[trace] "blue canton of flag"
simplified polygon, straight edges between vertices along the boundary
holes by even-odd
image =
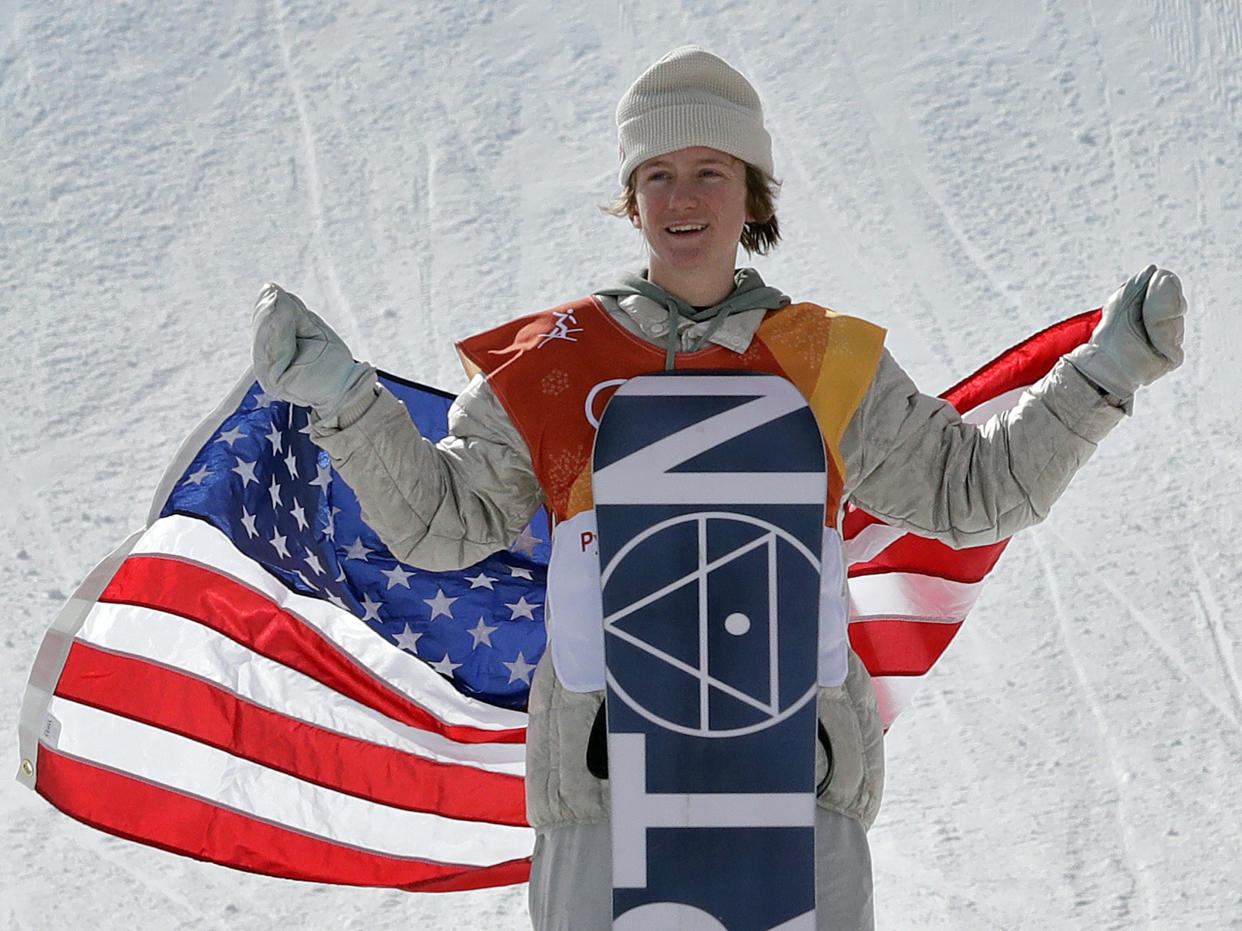
[[[532,674],[545,645],[543,605],[550,536],[546,511],[540,510],[510,548],[464,571],[430,572],[399,562],[363,521],[355,494],[331,468],[328,454],[310,442],[309,410],[269,397],[255,384],[195,457],[171,490],[160,516],[180,514],[202,518],[224,532],[239,550],[299,593],[325,599],[354,614],[390,643],[428,663],[463,693],[508,708],[524,708]],[[445,435],[451,395],[383,375],[380,382],[403,402],[421,433],[434,442]]]

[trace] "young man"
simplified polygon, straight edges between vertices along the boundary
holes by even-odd
[[[557,520],[549,578],[549,645],[530,691],[527,781],[528,817],[538,833],[529,895],[535,928],[586,931],[611,927],[611,871],[606,782],[588,767],[588,744],[603,696],[591,624],[598,625],[598,569],[576,543],[592,519],[588,458],[602,387],[643,372],[672,367],[752,369],[782,373],[811,397],[833,464],[828,505],[833,525],[847,499],[899,527],[961,547],[993,542],[1039,521],[1101,438],[1128,412],[1134,391],[1180,364],[1184,300],[1176,276],[1150,267],[1113,294],[1090,341],[1065,358],[1011,410],[978,427],[965,424],[947,403],[920,393],[882,345],[882,329],[790,299],[735,263],[738,244],[762,253],[780,237],[772,205],[774,168],[758,95],[740,73],[703,49],[683,46],[656,62],[628,89],[617,107],[622,194],[615,209],[641,232],[649,260],[644,272],[578,301],[513,321],[459,344],[476,375],[450,411],[450,435],[434,446],[421,438],[396,400],[377,386],[372,367],[355,361],[337,335],[292,295],[271,284],[260,295],[255,318],[255,371],[266,392],[315,409],[314,437],[358,496],[366,518],[400,560],[432,570],[466,566],[511,543],[534,511],[546,501]],[[846,646],[844,581],[834,616],[836,646],[822,651],[818,713],[828,742],[819,752],[816,867],[819,926],[834,929],[872,928],[871,871],[866,832],[879,808],[883,781],[882,729],[867,671]],[[842,555],[825,553],[825,572],[832,559],[844,580]]]

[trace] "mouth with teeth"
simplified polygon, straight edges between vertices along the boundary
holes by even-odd
[[[679,224],[667,227],[668,232],[675,235],[682,235],[699,232],[706,228],[704,224]]]

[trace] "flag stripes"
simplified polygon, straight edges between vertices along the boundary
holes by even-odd
[[[522,882],[529,876],[529,839],[522,857],[481,867],[378,854],[287,828],[191,795],[177,796],[175,807],[170,807],[168,788],[102,766],[88,764],[44,745],[39,756],[38,791],[64,812],[100,830],[176,853],[253,872],[300,880],[351,885],[391,887],[416,891],[456,891]]]
[[[183,736],[250,761],[327,788],[412,811],[437,812],[451,818],[488,821],[515,826],[524,826],[524,783],[519,760],[517,775],[470,769],[311,725],[251,703],[207,682],[146,661],[77,643],[71,650],[56,695]]]
[[[269,823],[357,849],[445,864],[481,866],[529,854],[534,835],[529,828],[460,821],[433,814],[396,808],[318,785],[158,727],[55,696],[49,705],[49,715],[61,729],[54,746],[55,751],[112,771],[125,773],[171,791],[164,810],[175,817],[178,795],[198,798]]]
[[[293,670],[272,661],[194,621],[142,607],[101,603],[89,614],[70,650],[70,662],[77,647],[93,646],[112,655],[124,656],[157,669],[170,669],[218,687],[244,701],[310,725],[353,736],[434,761],[462,762],[495,772],[522,775],[524,747],[510,742],[486,743],[453,741],[434,731],[420,729],[394,719]],[[87,677],[80,682],[83,689],[108,686],[107,680]],[[56,691],[61,692],[75,681],[63,672]]]

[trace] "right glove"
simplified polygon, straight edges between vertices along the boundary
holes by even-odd
[[[1177,275],[1152,265],[1132,278],[1113,294],[1104,305],[1100,321],[1087,343],[1070,353],[1069,360],[1080,373],[1118,401],[1128,414],[1131,410],[1134,391],[1181,365],[1183,360],[1182,343],[1187,306]]]
[[[375,370],[369,364],[355,361],[343,340],[319,317],[307,309],[299,298],[270,282],[260,291],[253,317],[253,366],[257,379],[266,393],[298,405],[312,407],[317,420],[325,420],[373,395],[376,382]]]

